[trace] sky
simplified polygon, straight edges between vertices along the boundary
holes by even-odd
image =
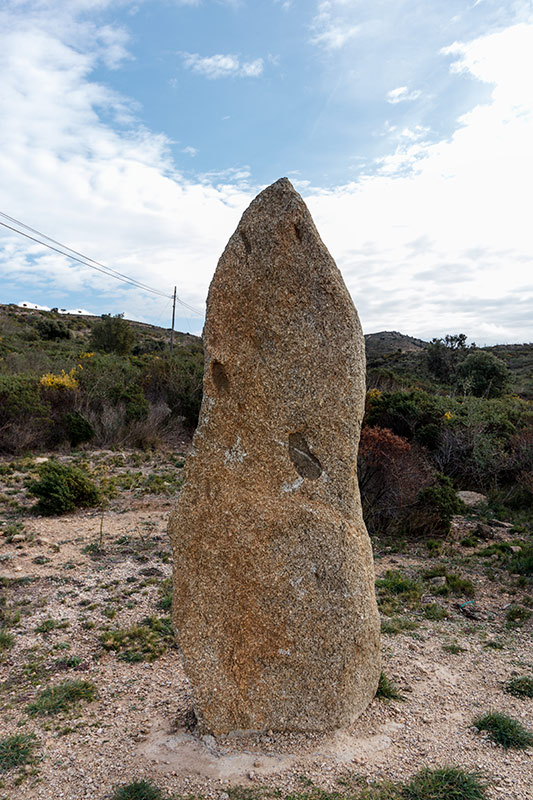
[[[208,287],[220,256],[247,205],[262,188],[286,175],[305,199],[323,239],[340,268],[367,333],[391,329],[424,339],[462,332],[479,344],[533,341],[533,0],[79,0],[0,0],[0,212],[157,291],[151,293],[101,274],[0,226],[0,303],[27,301],[51,307],[82,308],[96,314],[111,313],[170,327],[173,285],[178,291],[176,329],[200,333]]]

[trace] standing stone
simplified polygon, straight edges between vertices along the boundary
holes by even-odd
[[[374,697],[379,675],[379,620],[375,598],[371,544],[362,518],[356,474],[356,460],[365,393],[364,343],[357,313],[337,267],[321,240],[306,205],[287,179],[281,179],[259,194],[246,211],[221,257],[209,291],[204,337],[205,356],[204,397],[183,488],[169,526],[174,558],[174,621],[184,666],[194,691],[196,714],[203,729],[218,734],[236,730],[323,731],[349,725]]]

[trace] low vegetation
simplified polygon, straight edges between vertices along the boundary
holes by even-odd
[[[143,661],[153,661],[165,653],[168,648],[174,641],[174,634],[170,618],[166,617],[159,618],[152,616],[142,620],[140,624],[124,629],[109,630],[101,636],[100,640],[102,645],[106,650],[115,652],[120,660],[132,663]]]
[[[176,333],[173,354],[169,352],[167,331],[138,323],[129,323],[120,316],[104,315],[101,319],[60,315],[55,312],[33,312],[10,306],[0,306],[0,454],[18,454],[31,450],[63,450],[90,444],[97,447],[116,445],[152,448],[185,427],[195,427],[202,395],[203,350],[199,338]]]
[[[520,722],[505,714],[498,712],[490,712],[475,719],[473,724],[480,732],[486,731],[490,739],[506,749],[524,749],[533,745],[533,734],[524,727]]]
[[[422,595],[423,589],[419,582],[405,575],[398,571],[388,570],[385,574],[383,578],[378,579],[375,584],[376,588],[378,604],[382,612],[388,615],[405,608],[410,608],[418,606]]]
[[[35,734],[14,734],[0,739],[0,773],[4,773],[11,769],[31,763],[34,759],[34,752],[38,743]]]
[[[117,787],[111,796],[111,800],[164,800],[163,792],[151,781],[139,780]]]
[[[48,716],[70,711],[82,701],[93,701],[97,695],[96,687],[91,682],[80,680],[68,680],[66,681],[45,689],[39,694],[35,701],[27,706],[28,713],[32,716]]]
[[[378,687],[375,696],[380,699],[389,700],[405,700],[395,683],[382,672],[381,673],[379,679]]]
[[[202,343],[194,337],[177,337],[174,355],[168,354],[167,332],[115,318],[81,319],[0,309],[0,501],[8,515],[0,523],[0,558],[12,577],[0,578],[0,658],[7,730],[14,735],[0,740],[0,766],[6,786],[38,769],[46,775],[57,757],[56,744],[70,735],[73,753],[102,724],[102,742],[110,731],[98,718],[95,683],[75,679],[88,673],[97,683],[111,666],[127,699],[122,712],[128,724],[145,709],[144,667],[175,646],[169,615],[172,605],[171,556],[162,525],[142,509],[156,508],[162,520],[180,490],[187,432],[193,429],[201,397]],[[430,651],[449,669],[459,670],[469,686],[487,659],[500,667],[491,671],[490,701],[524,709],[533,692],[532,676],[515,674],[530,667],[516,652],[532,623],[531,583],[533,575],[531,452],[533,432],[531,349],[516,350],[517,370],[503,348],[493,354],[509,365],[504,383],[491,380],[482,391],[474,380],[473,349],[445,339],[432,350],[448,364],[431,368],[422,342],[420,354],[381,353],[379,366],[369,357],[369,382],[359,461],[362,501],[377,563],[376,591],[382,618],[383,669],[373,713],[396,720],[412,701],[420,707],[420,674]],[[402,783],[367,783],[366,770],[349,778],[349,787],[329,792],[310,785],[285,800],[481,800],[487,796],[485,782],[474,773],[446,767],[423,771]],[[527,746],[531,734],[514,719],[492,713],[477,720],[481,749],[487,736],[505,747]],[[113,800],[171,800],[145,774],[105,795]],[[36,520],[31,511],[51,515],[98,507],[98,513],[79,516],[67,533],[68,521]],[[458,489],[482,491],[488,502],[470,511],[456,499]],[[249,787],[227,790],[231,800],[264,799],[270,789]],[[477,369],[487,376],[494,361],[476,359]],[[43,739],[44,767],[31,755]],[[37,734],[18,734],[19,727],[32,724]],[[34,455],[44,451],[49,460],[40,466]],[[162,675],[168,664],[163,658],[156,667]],[[394,656],[409,656],[399,669]],[[400,688],[387,675],[401,674]],[[272,796],[284,798],[282,790],[272,790]],[[427,682],[442,680],[431,672]]]
[[[487,800],[487,782],[479,774],[454,767],[446,767],[434,769],[423,769],[406,782],[376,782],[368,785],[356,776],[349,776],[341,781],[343,787],[330,791],[316,786],[311,782],[305,779],[306,788],[302,792],[294,791],[286,795],[278,789],[270,790],[265,787],[258,789],[251,787],[228,787],[227,794],[231,800],[263,800],[274,798],[281,800]],[[171,800],[152,781],[139,780],[116,788],[110,800]]]
[[[28,482],[28,492],[39,499],[35,510],[44,515],[54,515],[71,512],[79,508],[95,506],[99,503],[100,495],[97,487],[84,471],[70,464],[64,464],[54,461],[47,461],[39,466],[37,479]]]
[[[533,698],[533,676],[522,676],[509,679],[504,686],[504,691],[516,697],[523,698]]]

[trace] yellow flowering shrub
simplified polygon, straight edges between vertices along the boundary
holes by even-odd
[[[76,370],[74,367],[68,374],[62,369],[60,374],[48,373],[42,376],[39,382],[42,387],[46,389],[75,390],[78,388],[78,381],[75,376]]]

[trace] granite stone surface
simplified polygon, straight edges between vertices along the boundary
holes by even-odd
[[[194,691],[195,709],[201,728],[214,734],[249,730],[322,731],[348,726],[374,697],[380,671],[379,628],[371,547],[362,517],[356,474],[356,459],[365,395],[364,342],[357,313],[340,273],[318,233],[306,205],[287,179],[281,179],[260,193],[245,212],[219,262],[209,292],[204,337],[205,356],[204,397],[182,491],[169,524],[174,566],[174,622],[184,666]]]

